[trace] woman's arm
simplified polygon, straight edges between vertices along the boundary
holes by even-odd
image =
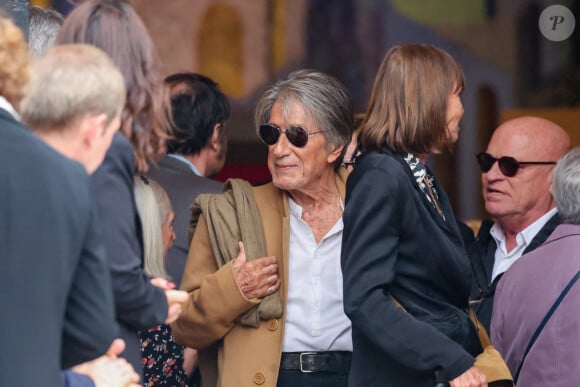
[[[117,320],[136,329],[148,329],[153,326],[164,323],[168,314],[168,303],[164,290],[153,285],[143,271],[142,256],[142,251],[138,237],[138,224],[136,209],[133,198],[133,184],[132,169],[134,165],[131,160],[133,150],[126,139],[117,136],[102,165],[92,176],[93,187],[98,206],[98,217],[102,232],[112,279]]]

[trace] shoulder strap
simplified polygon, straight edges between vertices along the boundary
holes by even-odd
[[[580,272],[579,270],[563,290],[550,309],[543,319],[534,333],[528,344],[526,348],[523,356],[518,368],[514,376],[514,381],[517,385],[517,381],[524,362],[531,348],[536,341],[545,326],[555,311],[569,291],[580,277]]]
[[[524,254],[532,251],[545,242],[552,233],[556,227],[560,224],[560,218],[557,213],[551,217],[548,221],[540,230],[535,236],[530,243],[526,248],[523,253]]]

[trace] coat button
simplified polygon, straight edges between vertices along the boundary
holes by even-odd
[[[268,330],[273,331],[277,330],[279,326],[279,321],[276,319],[271,319],[267,321],[266,325]]]
[[[254,376],[253,381],[255,384],[260,385],[264,384],[265,380],[265,376],[263,373],[259,372],[257,372]]]

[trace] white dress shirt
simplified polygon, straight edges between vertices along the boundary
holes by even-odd
[[[12,115],[15,120],[20,121],[20,117],[12,105],[5,97],[1,96],[0,97],[0,108],[4,109],[5,110]]]
[[[496,242],[497,248],[495,254],[494,264],[492,273],[491,282],[493,282],[496,277],[509,269],[509,267],[521,257],[524,251],[537,234],[552,217],[557,213],[557,209],[555,207],[539,218],[533,223],[516,235],[516,247],[509,252],[507,250],[505,236],[499,225],[495,222],[490,230],[490,234]]]
[[[326,351],[352,351],[351,324],[344,312],[343,303],[343,285],[340,261],[343,226],[341,217],[317,245],[309,225],[302,220],[302,208],[290,199],[290,235],[288,293],[284,339],[282,352]]]

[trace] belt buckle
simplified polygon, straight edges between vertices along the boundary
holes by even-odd
[[[316,371],[309,370],[305,370],[303,366],[303,356],[306,355],[314,355],[317,353],[315,352],[304,352],[299,354],[300,367],[300,371],[303,373],[311,373]]]

